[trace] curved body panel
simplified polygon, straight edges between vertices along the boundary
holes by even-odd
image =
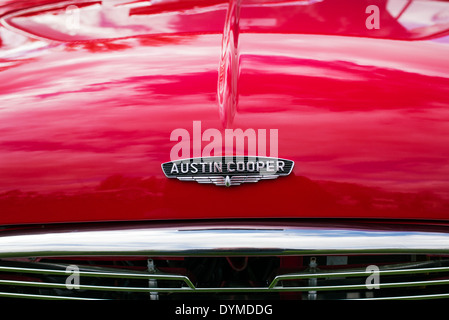
[[[346,17],[335,3],[326,1],[315,3],[296,2],[216,1],[197,6],[189,2],[162,4],[153,8],[86,3],[79,8],[98,18],[95,25],[81,25],[75,34],[43,26],[42,22],[51,8],[26,10],[15,5],[2,7],[0,64],[0,224],[234,218],[381,218],[447,220],[449,216],[449,39],[443,22],[410,29],[415,15],[401,12],[397,2],[384,2],[379,30],[369,30],[365,25],[365,5],[347,6]],[[170,138],[176,128],[189,132],[189,159],[201,154],[212,140],[203,134],[211,128],[225,137],[227,129],[254,130],[262,140],[261,130],[276,130],[278,145],[276,156],[296,162],[291,174],[284,178],[226,188],[166,178],[160,164],[173,160],[169,156],[178,141]],[[429,2],[426,12],[432,11],[434,22],[448,6],[444,3]]]

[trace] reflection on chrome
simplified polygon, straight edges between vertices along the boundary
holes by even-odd
[[[60,230],[36,233],[6,235],[0,236],[0,257],[78,255],[88,254],[93,255],[118,254],[125,255],[184,255],[197,256],[214,254],[227,255],[274,255],[334,253],[449,253],[449,234],[442,232],[410,231],[392,231],[361,229],[349,229],[337,227],[317,227],[254,225],[205,225],[172,226],[125,227],[118,229],[107,229],[67,231]]]

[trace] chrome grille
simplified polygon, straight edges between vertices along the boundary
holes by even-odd
[[[287,226],[280,224],[192,224],[179,226],[154,224],[143,226],[74,227],[22,233],[17,230],[0,234],[0,297],[13,297],[47,299],[195,299],[202,297],[222,299],[282,299],[287,297],[297,299],[422,299],[449,298],[449,234],[444,228],[394,231],[389,229],[355,226],[296,225],[292,222]],[[67,281],[72,274],[67,270],[75,265],[80,286],[72,286]],[[378,281],[372,285],[369,279]]]
[[[157,293],[158,299],[168,299],[182,295],[186,298],[207,293],[222,297],[248,294],[281,298],[281,293],[301,293],[301,299],[310,299],[312,292],[316,292],[316,299],[373,299],[416,299],[449,298],[449,260],[439,257],[435,260],[379,266],[379,278],[378,289],[368,289],[366,279],[373,273],[363,268],[350,268],[326,269],[326,265],[314,272],[308,270],[292,273],[275,275],[266,279],[266,285],[258,286],[226,286],[218,287],[199,285],[185,275],[158,271],[151,273],[147,271],[137,271],[123,268],[93,267],[79,264],[80,287],[68,289],[66,281],[70,274],[66,270],[71,264],[32,262],[18,261],[11,259],[1,261],[0,270],[0,297],[15,297],[49,299],[150,299],[150,295]],[[155,285],[150,286],[151,279]],[[397,295],[402,292],[409,294]]]

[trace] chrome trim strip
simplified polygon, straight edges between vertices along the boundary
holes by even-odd
[[[138,292],[149,293],[150,291],[150,287],[124,287],[110,286],[90,285],[86,285],[80,284],[78,289],[82,290],[110,291]],[[8,280],[0,280],[0,285],[25,286],[33,287],[48,288],[67,289],[67,285],[64,283],[58,283],[36,282],[30,281]],[[169,292],[176,292],[176,290],[180,290],[180,288],[176,288]],[[163,287],[164,291],[168,291],[169,289]],[[155,289],[151,288],[151,291],[158,291]]]
[[[286,287],[282,286],[278,286],[270,288],[266,287],[206,287],[208,288],[198,287],[194,288],[182,287],[171,288],[157,287],[152,288],[146,287],[126,287],[91,285],[79,285],[80,290],[114,291],[135,292],[140,292],[147,293],[151,292],[186,293],[251,293],[284,292],[297,292],[320,291],[358,290],[366,290],[366,283],[361,284],[345,285],[305,286],[292,286]],[[411,282],[380,283],[378,288],[399,288],[419,286],[442,285],[449,284],[449,279],[444,280],[421,281]],[[0,280],[0,285],[26,286],[48,288],[57,288],[66,289],[66,283],[53,283],[11,280]]]
[[[370,298],[350,299],[346,299],[349,300],[414,300],[435,299],[447,299],[449,298],[449,294],[429,294],[427,295],[419,295],[390,297],[382,297]]]
[[[279,281],[292,280],[306,279],[315,278],[329,278],[352,277],[365,277],[373,274],[367,271],[357,270],[352,271],[350,270],[343,270],[341,271],[330,272],[322,273],[301,273],[280,275],[275,277],[269,288],[275,288]],[[434,268],[425,268],[407,269],[379,270],[378,272],[379,276],[400,275],[408,275],[424,273],[449,272],[449,267],[436,267]],[[384,283],[384,285],[390,285],[393,283]],[[423,281],[432,284],[431,281]],[[419,283],[414,281],[413,283]],[[449,281],[449,280],[442,280],[445,281]]]
[[[127,272],[116,271],[102,271],[100,267],[97,271],[93,271],[92,272],[93,268],[89,268],[88,270],[81,270],[77,273],[81,276],[86,277],[113,278],[139,279],[166,280],[178,281],[182,282],[192,289],[195,289],[195,287],[188,277],[182,275],[170,274],[162,274],[164,273],[153,274],[133,272],[125,271]],[[32,268],[16,267],[0,266],[0,272],[28,273],[36,274],[59,275],[67,276],[67,272],[64,270],[44,269],[40,268]],[[0,284],[6,284],[6,280],[0,280]]]
[[[16,293],[12,293],[0,292],[0,297],[7,298],[17,298],[32,299],[53,300],[106,300],[104,299],[89,298],[79,297],[59,296],[44,295],[34,294]]]
[[[0,258],[10,257],[33,256],[119,255],[166,256],[253,255],[330,254],[343,253],[352,254],[387,253],[449,253],[449,233],[444,232],[375,230],[367,229],[354,229],[339,227],[312,227],[269,225],[200,225],[191,224],[182,226],[155,226],[95,229],[59,230],[22,234],[0,234]]]
[[[58,300],[103,300],[105,299],[89,298],[80,297],[58,296],[44,295],[34,294],[12,293],[8,293],[0,292],[0,297],[11,298],[39,299]],[[348,299],[344,300],[412,300],[435,299],[445,299],[449,298],[449,294],[430,294],[428,295],[402,296],[394,297],[388,297],[368,298]]]

